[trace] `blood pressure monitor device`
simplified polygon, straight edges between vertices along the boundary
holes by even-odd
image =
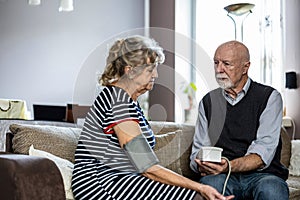
[[[197,159],[202,160],[200,161],[217,162],[221,162],[222,153],[223,149],[218,147],[201,147],[197,155]]]

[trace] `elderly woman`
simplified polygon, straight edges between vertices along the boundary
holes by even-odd
[[[182,200],[189,199],[227,199],[211,187],[195,182],[171,171],[159,165],[159,162],[152,149],[155,145],[155,138],[151,129],[136,99],[142,94],[152,89],[155,80],[158,76],[157,69],[158,64],[164,63],[164,56],[162,49],[154,40],[140,36],[134,36],[124,39],[117,40],[110,49],[105,70],[100,79],[100,81],[104,88],[96,98],[92,107],[86,118],[85,123],[78,144],[75,154],[75,163],[72,180],[72,187],[74,195],[76,199],[99,199],[112,200],[117,199],[121,200],[148,199],[178,199]],[[231,200],[232,196],[226,198]]]

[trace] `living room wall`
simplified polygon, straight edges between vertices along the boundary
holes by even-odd
[[[283,4],[284,5],[284,9],[283,24],[285,32],[284,31],[285,40],[284,45],[285,43],[284,52],[284,65],[283,67],[285,72],[290,71],[294,71],[297,73],[298,85],[298,89],[285,89],[284,93],[284,97],[286,100],[286,114],[294,120],[296,125],[295,137],[300,139],[300,100],[299,102],[300,96],[300,67],[299,62],[300,64],[300,37],[299,39],[300,31],[300,20],[299,22],[300,15],[299,11],[300,7],[300,0],[285,0]]]
[[[37,7],[28,5],[26,0],[0,0],[0,83],[0,98],[25,99],[30,110],[33,103],[51,104],[82,103],[73,101],[74,89],[79,74],[86,60],[97,47],[112,36],[134,29],[144,27],[145,5],[146,0],[78,0],[74,1],[75,10],[71,12],[58,12],[59,0],[42,0],[42,5]],[[287,114],[296,122],[296,137],[300,139],[300,90],[299,86],[300,60],[300,44],[299,40],[300,28],[299,14],[300,0],[282,0],[284,11],[283,21],[285,41],[284,53],[284,71],[296,71],[298,79],[298,88],[291,90],[285,89],[284,95]],[[79,96],[76,101],[86,102],[87,94],[94,94],[94,91],[85,91],[87,93]],[[92,74],[93,77],[83,77],[83,81],[91,82],[96,81],[96,75]],[[102,67],[95,58],[92,64],[99,65],[99,72]]]
[[[0,51],[0,98],[13,99],[22,99],[26,101],[28,109],[31,110],[33,104],[65,105],[67,103],[87,103],[87,98],[84,94],[74,102],[73,95],[78,75],[82,71],[82,66],[91,53],[102,43],[112,37],[126,31],[144,27],[144,0],[74,0],[74,11],[70,12],[58,12],[59,0],[42,0],[40,6],[31,6],[27,4],[27,0],[0,0],[0,42],[1,46]],[[91,77],[85,77],[85,81],[95,83],[97,78],[96,74],[91,74]],[[103,67],[100,63],[93,63],[99,67],[99,71],[102,71]],[[95,91],[85,91],[93,96]],[[99,60],[92,60],[95,62]]]

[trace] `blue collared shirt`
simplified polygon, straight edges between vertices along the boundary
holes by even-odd
[[[280,135],[280,131],[282,122],[282,107],[283,105],[281,95],[277,90],[274,90],[269,97],[268,102],[265,108],[260,117],[259,122],[259,126],[257,132],[257,138],[252,142],[247,151],[246,155],[251,154],[256,154],[260,156],[264,163],[266,168],[269,166],[275,154],[279,139]],[[199,111],[195,129],[194,141],[191,155],[190,157],[191,161],[190,166],[195,172],[199,172],[198,171],[197,163],[194,161],[199,150],[203,146],[211,146],[211,142],[208,133],[208,120],[207,122],[202,99],[199,104],[198,112]],[[250,84],[252,80],[249,77],[241,92],[239,92],[236,98],[233,98],[223,90],[223,95],[227,102],[234,106],[235,105],[244,98],[248,91]]]
[[[229,103],[233,106],[237,104],[245,95],[247,93],[250,86],[251,80],[249,77],[248,79],[242,90],[237,94],[236,98],[232,98],[224,89],[223,91],[223,95],[228,103]]]

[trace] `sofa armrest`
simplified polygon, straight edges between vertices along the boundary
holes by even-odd
[[[9,132],[7,132],[6,135],[6,140],[5,151],[11,153],[13,153],[12,142],[13,137],[14,137],[13,133]]]
[[[1,152],[0,155],[0,193],[1,199],[12,200],[12,199],[37,200],[43,199],[44,200],[56,199],[57,200],[65,199],[65,192],[62,177],[59,170],[53,161],[49,160],[50,159],[34,156],[25,155],[17,154],[12,154]]]

